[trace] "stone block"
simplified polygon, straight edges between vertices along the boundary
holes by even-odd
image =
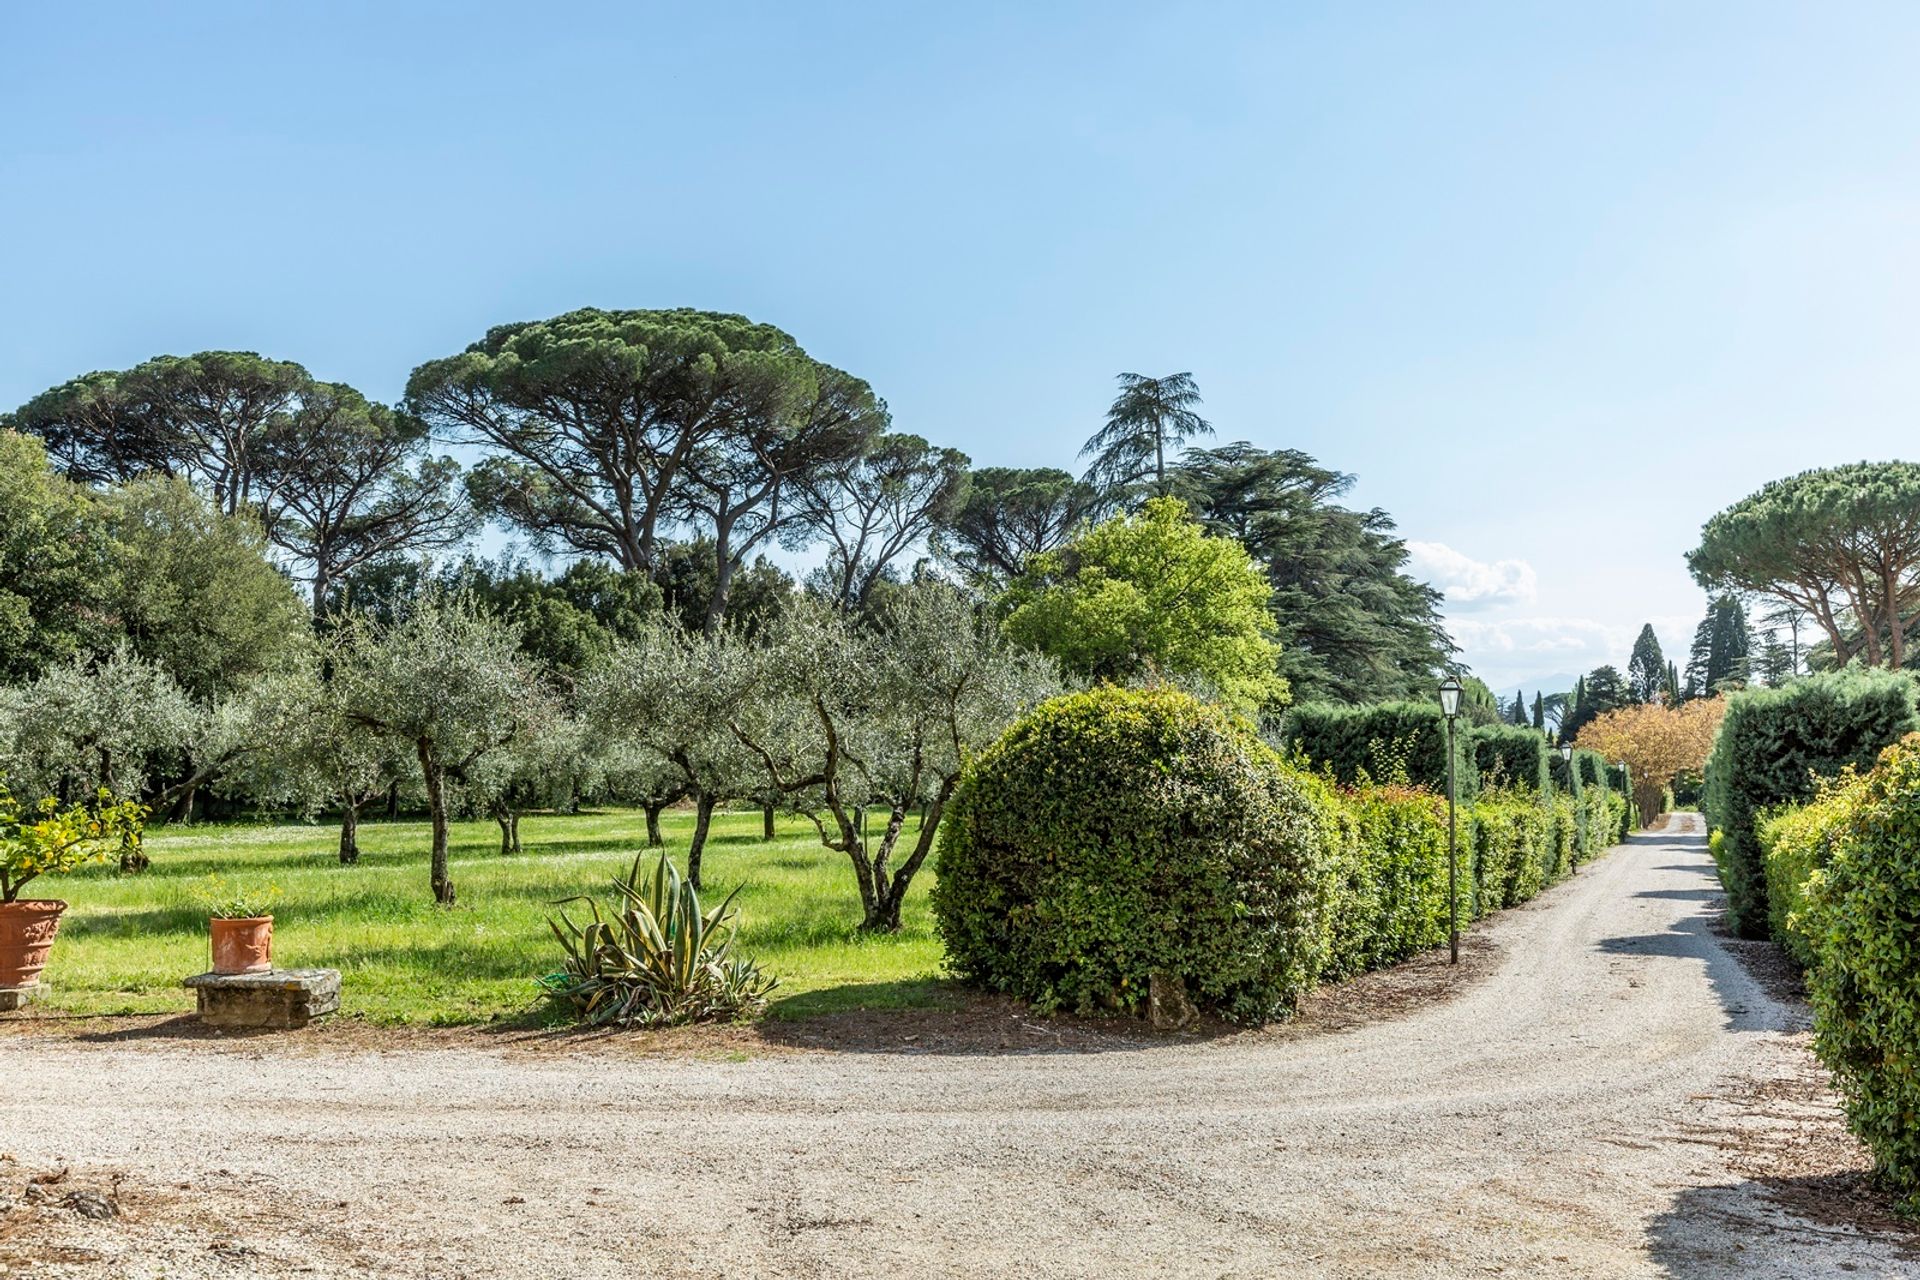
[[[226,975],[209,972],[186,978],[184,985],[196,992],[199,1018],[210,1027],[296,1029],[339,1008],[341,976],[337,969],[277,969],[262,973]]]
[[[10,1012],[22,1009],[35,1000],[44,998],[48,993],[47,983],[41,981],[21,986],[0,986],[0,1012]]]

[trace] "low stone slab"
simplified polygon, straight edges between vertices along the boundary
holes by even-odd
[[[21,986],[0,986],[0,1012],[10,1012],[22,1009],[35,1000],[43,998],[48,994],[48,988],[46,982],[37,982]]]
[[[337,969],[277,969],[262,973],[230,975],[209,972],[186,978],[183,985],[196,991],[199,1018],[210,1027],[296,1029],[339,1008],[341,976]]]

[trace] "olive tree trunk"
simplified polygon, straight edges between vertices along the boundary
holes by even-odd
[[[417,752],[422,768],[431,826],[430,878],[435,901],[441,905],[454,905],[456,888],[448,877],[448,828],[444,768],[430,739],[422,738],[417,741]]]
[[[701,864],[704,847],[710,829],[711,821],[718,797],[704,792],[696,798],[696,821],[687,858],[687,880],[696,890],[701,889]]]
[[[358,862],[360,852],[357,843],[358,816],[360,801],[358,796],[344,795],[343,800],[343,810],[338,855],[341,865],[352,865]]]

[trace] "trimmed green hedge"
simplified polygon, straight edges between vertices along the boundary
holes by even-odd
[[[1293,707],[1283,718],[1279,733],[1279,748],[1285,756],[1303,756],[1319,769],[1327,769],[1340,784],[1350,786],[1366,778],[1376,783],[1402,782],[1429,789],[1444,797],[1447,783],[1447,733],[1445,719],[1437,705],[1418,702],[1394,702],[1356,707],[1310,704]],[[1469,802],[1479,789],[1471,726],[1455,723],[1456,795],[1461,803]]]
[[[1805,802],[1815,794],[1815,777],[1832,777],[1849,765],[1865,770],[1881,749],[1919,728],[1913,679],[1905,673],[1849,670],[1798,679],[1777,689],[1752,689],[1732,694],[1707,767],[1703,803],[1709,825],[1722,833],[1716,860],[1728,896],[1730,922],[1745,936],[1766,937],[1769,918],[1766,872],[1754,824],[1765,810]]]
[[[1472,748],[1480,785],[1484,787],[1517,786],[1540,792],[1547,791],[1549,748],[1544,734],[1538,730],[1514,725],[1487,725],[1471,729]]]
[[[1807,892],[1812,873],[1828,865],[1835,842],[1846,823],[1859,788],[1856,775],[1846,774],[1809,804],[1774,812],[1756,822],[1756,837],[1764,861],[1770,929],[1772,935],[1804,969],[1817,962],[1812,939],[1807,932]]]
[[[1315,981],[1377,968],[1448,941],[1448,803],[1431,790],[1394,782],[1337,783],[1333,770],[1313,774],[1286,765],[1242,723],[1181,693],[1107,688],[1053,699],[1025,717],[967,768],[942,829],[933,899],[936,923],[957,975],[1048,1009],[1141,1011],[1154,972],[1179,977],[1198,1006],[1233,1020],[1258,1021],[1286,1012]],[[1575,798],[1501,787],[1458,807],[1460,923],[1528,899],[1569,871],[1585,850]]]
[[[1042,1009],[1142,1011],[1155,972],[1183,978],[1195,1005],[1233,1020],[1259,1021],[1288,1010],[1322,970],[1330,844],[1336,833],[1324,789],[1305,784],[1248,726],[1184,693],[1108,687],[1052,699],[1021,720],[967,768],[942,827],[933,907],[953,970],[974,982],[1026,998]]]
[[[1828,866],[1810,876],[1800,924],[1816,962],[1809,973],[1809,992],[1815,1012],[1815,1050],[1833,1074],[1852,1127],[1874,1155],[1877,1172],[1910,1212],[1920,1213],[1920,735],[1888,747],[1871,773],[1843,801],[1847,813],[1835,833]]]

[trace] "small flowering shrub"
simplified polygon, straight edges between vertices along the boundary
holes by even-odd
[[[0,785],[0,903],[15,902],[26,885],[41,875],[68,873],[89,862],[101,862],[118,853],[123,860],[138,854],[146,808],[133,802],[116,801],[108,791],[101,790],[92,803],[63,805],[52,796],[33,804],[24,804]]]

